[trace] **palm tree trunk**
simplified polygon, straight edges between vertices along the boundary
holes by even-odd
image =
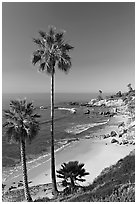
[[[52,191],[53,195],[56,195],[58,191],[57,188],[56,180],[55,169],[55,162],[54,147],[54,73],[52,73],[51,78],[51,170],[52,186]]]
[[[32,199],[29,192],[28,182],[27,173],[26,161],[25,146],[25,141],[23,140],[21,140],[20,147],[21,151],[21,155],[22,169],[23,175],[24,189],[25,198],[28,202],[32,202]]]
[[[73,179],[73,178],[70,177],[71,183],[71,190],[73,191],[75,187],[75,183]]]

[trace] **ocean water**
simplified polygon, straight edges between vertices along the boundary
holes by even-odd
[[[61,141],[69,140],[70,139],[83,137],[87,135],[92,132],[96,128],[100,125],[106,124],[108,118],[104,118],[104,117],[97,114],[100,110],[95,108],[91,108],[91,114],[89,115],[84,114],[87,108],[87,107],[74,106],[70,106],[68,102],[75,102],[73,101],[82,102],[88,102],[93,98],[97,97],[97,94],[67,94],[59,93],[55,95],[55,106],[67,108],[76,108],[78,113],[74,114],[67,110],[61,110],[55,109],[55,143],[56,149],[61,148]],[[42,105],[48,108],[44,110],[36,110],[41,116],[40,120],[41,124],[39,133],[37,137],[33,140],[31,144],[26,144],[26,151],[27,159],[29,162],[41,157],[42,156],[46,156],[50,151],[50,93],[42,94],[3,94],[2,101],[2,109],[8,109],[9,105],[9,101],[14,99],[21,98],[27,98],[27,100],[32,101],[36,107],[42,106]],[[8,144],[4,135],[4,127],[2,133],[3,137],[2,138],[2,157],[3,175],[5,175],[4,171],[5,172],[11,172],[11,167],[16,165],[20,165],[20,148],[18,144]],[[4,117],[2,121],[4,123]]]
[[[34,105],[37,106],[43,105],[46,106],[50,105],[50,93],[17,93],[13,94],[15,93],[7,94],[7,93],[2,95],[2,109],[4,109],[8,108],[9,104],[9,101],[15,99],[20,99],[27,98],[27,100],[33,101]],[[86,102],[93,98],[97,97],[98,93],[65,93],[55,93],[55,103],[56,105],[60,103],[74,101],[82,102]]]

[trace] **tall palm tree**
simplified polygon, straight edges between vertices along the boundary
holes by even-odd
[[[29,192],[28,183],[27,171],[26,160],[26,150],[25,152],[26,141],[31,142],[34,137],[38,134],[39,128],[39,122],[35,119],[39,117],[41,117],[35,113],[34,112],[34,108],[32,103],[27,103],[26,99],[22,100],[12,100],[10,103],[10,105],[9,110],[5,110],[4,113],[4,114],[6,121],[3,125],[4,128],[5,126],[5,135],[7,138],[8,142],[12,143],[16,143],[20,145],[20,150],[22,166],[23,177],[24,185],[24,191],[25,197],[28,202],[30,202],[33,200],[32,199]]]
[[[38,39],[33,39],[34,42],[37,46],[37,48],[33,54],[32,60],[32,64],[34,65],[38,64],[39,70],[39,71],[48,73],[51,77],[51,168],[52,188],[52,192],[54,195],[57,194],[56,176],[55,173],[55,165],[54,144],[54,80],[55,68],[58,67],[61,71],[62,69],[66,74],[71,67],[71,59],[69,55],[69,51],[73,49],[73,47],[64,41],[64,32],[56,32],[56,30],[54,27],[50,27],[49,31],[47,33],[42,31],[39,32],[40,36]]]

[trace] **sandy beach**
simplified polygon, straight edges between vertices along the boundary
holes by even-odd
[[[87,139],[82,138],[78,141],[75,141],[70,143],[64,148],[63,148],[56,152],[56,170],[58,170],[63,162],[73,161],[76,160],[85,164],[85,169],[90,173],[86,178],[86,182],[82,185],[86,185],[90,183],[100,174],[103,169],[110,166],[111,165],[115,164],[119,159],[123,158],[127,155],[135,148],[134,145],[129,145],[131,144],[126,145],[112,144],[111,142],[112,138],[103,139],[102,140],[100,136],[106,134],[110,134],[112,130],[118,132],[118,123],[123,122],[127,123],[128,117],[124,115],[120,115],[112,118],[111,119],[108,123],[93,134],[93,133],[90,134],[91,138]],[[51,183],[50,172],[50,155],[49,155],[42,159],[40,163],[35,163],[28,171],[28,179],[30,182],[29,186],[35,186],[40,184],[44,184]],[[5,182],[6,186],[6,188],[8,188],[12,185],[17,187],[18,182],[23,180],[22,179],[22,173],[21,169],[17,169]],[[61,181],[58,178],[57,181]]]

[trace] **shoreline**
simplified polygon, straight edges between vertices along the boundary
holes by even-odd
[[[91,128],[95,128],[93,127],[104,125],[108,123],[109,121],[109,119],[108,119],[104,122],[94,123],[90,124],[92,123],[81,125],[77,125],[73,127],[69,128],[68,127],[65,131],[68,133],[72,133],[71,134],[77,135],[81,133],[86,131],[87,130]]]
[[[77,125],[74,127],[73,127],[69,129],[74,129],[69,133],[74,135],[74,137],[72,138],[60,139],[55,146],[55,153],[62,150],[63,149],[72,143],[77,141],[81,139],[83,137],[78,137],[79,134],[82,133],[91,128],[104,125],[108,123],[109,122],[109,118],[107,121],[103,122],[87,124]],[[36,166],[41,164],[40,163],[43,161],[40,161],[46,158],[46,162],[50,157],[50,151],[39,155],[33,155],[33,159],[28,159],[27,161],[28,171],[35,167],[35,163],[36,161]],[[2,175],[3,174],[2,178],[2,182],[5,183],[5,182],[8,178],[8,177],[12,175],[12,173],[21,169],[21,164],[16,164],[15,166],[11,167],[3,167],[4,171],[3,169]],[[32,165],[30,168],[29,166],[32,164]],[[65,131],[67,132],[66,129]],[[6,176],[7,175],[8,173],[8,176]],[[5,173],[5,176],[4,175]]]

